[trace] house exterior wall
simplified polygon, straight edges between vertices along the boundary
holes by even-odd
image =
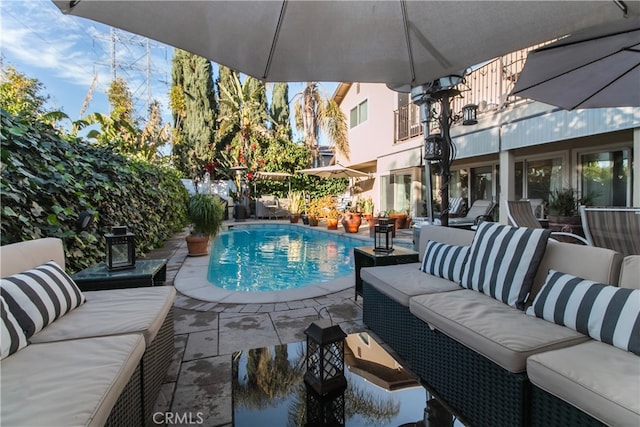
[[[631,185],[628,205],[640,206],[640,181],[637,158],[640,144],[640,108],[611,108],[568,111],[537,102],[520,102],[480,115],[478,124],[471,126],[453,126],[451,132],[456,148],[456,158],[451,169],[467,168],[482,165],[493,165],[500,170],[500,176],[496,183],[496,200],[502,206],[513,197],[514,187],[513,165],[500,164],[511,161],[515,162],[549,153],[564,159],[563,178],[566,185],[576,188],[579,184],[578,156],[587,149],[608,147],[630,149]],[[376,174],[376,182],[368,195],[372,195],[376,207],[380,207],[381,195],[380,178],[398,171],[411,174],[413,180],[412,187],[415,191],[412,201],[412,215],[420,215],[421,185],[424,169],[422,135],[395,143],[394,112],[397,108],[397,94],[382,84],[361,83],[356,94],[357,84],[353,83],[339,105],[348,117],[351,109],[366,98],[369,106],[369,117],[367,121],[349,130],[350,160],[342,159],[341,163],[350,167],[366,166],[362,169]],[[507,218],[503,211],[499,218]]]

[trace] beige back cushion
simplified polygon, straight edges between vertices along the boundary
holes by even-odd
[[[550,269],[609,285],[617,285],[623,256],[612,250],[597,247],[559,242],[549,238],[544,256],[539,267],[528,302],[531,303],[542,286]]]
[[[640,255],[630,255],[625,257],[623,261],[620,275],[619,286],[623,288],[640,289]]]
[[[474,231],[457,228],[424,224],[421,228],[421,231],[419,241],[419,259],[421,261],[426,248],[427,241],[431,240],[451,245],[466,246],[471,245],[475,233]]]
[[[43,264],[52,260],[56,262],[63,269],[65,269],[65,258],[62,240],[57,238],[43,238],[6,245],[0,247],[0,277],[5,277],[25,271]]]

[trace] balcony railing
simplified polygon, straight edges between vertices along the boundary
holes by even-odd
[[[488,62],[474,69],[467,75],[465,84],[458,87],[462,94],[451,101],[451,112],[461,112],[464,105],[471,104],[478,104],[478,116],[493,114],[509,105],[525,101],[521,98],[509,95],[512,90],[519,75],[523,68],[528,52],[544,45],[540,44],[532,47],[508,54]],[[419,107],[411,103],[401,107],[394,112],[395,126],[395,142],[399,142],[416,137],[423,133],[420,117]]]

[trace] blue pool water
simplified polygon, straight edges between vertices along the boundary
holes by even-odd
[[[353,238],[326,232],[309,227],[302,227],[285,224],[269,225],[237,226],[218,235],[212,243],[207,280],[213,284],[226,290],[243,291],[272,291],[298,288],[327,281],[348,275],[354,270],[353,248],[367,244],[366,240]]]

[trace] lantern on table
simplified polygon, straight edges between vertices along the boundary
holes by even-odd
[[[388,219],[379,218],[377,225],[374,226],[374,252],[384,252],[388,253],[393,251],[393,230],[394,226],[390,224]]]
[[[118,270],[135,268],[135,234],[128,232],[127,226],[113,226],[110,234],[105,234],[106,244],[106,263],[108,270]]]

